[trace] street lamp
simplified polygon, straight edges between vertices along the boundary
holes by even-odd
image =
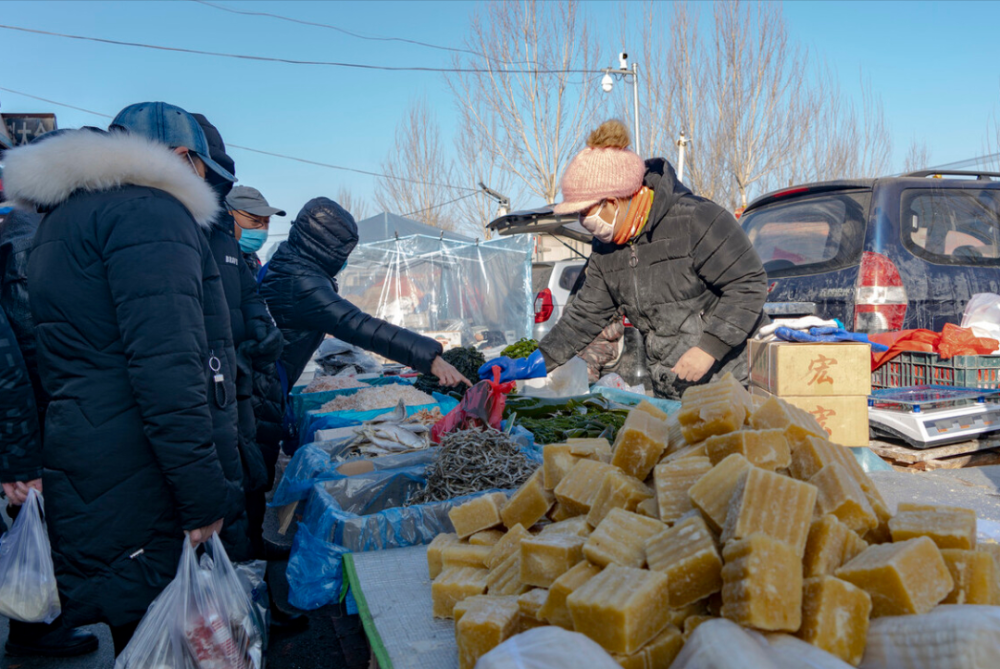
[[[601,87],[605,93],[609,93],[613,90],[614,82],[613,75],[627,80],[630,76],[633,89],[633,109],[634,113],[633,126],[633,138],[635,147],[638,152],[640,142],[639,127],[639,104],[638,81],[638,67],[636,63],[632,63],[631,69],[628,68],[628,54],[622,51],[619,55],[620,69],[606,68],[603,70],[605,74],[601,82]]]
[[[678,150],[678,167],[677,171],[678,181],[683,181],[686,147],[691,141],[691,139],[685,137],[684,131],[680,131],[680,136],[676,143]]]

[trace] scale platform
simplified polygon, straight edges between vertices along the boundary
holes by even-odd
[[[904,388],[876,390],[869,399],[869,427],[877,434],[902,439],[914,448],[925,449],[975,439],[983,434],[1000,429],[1000,389],[982,389],[939,386],[913,386]]]

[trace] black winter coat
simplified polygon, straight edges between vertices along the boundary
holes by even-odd
[[[0,224],[0,305],[5,311],[23,357],[35,395],[36,406],[43,417],[47,402],[38,375],[33,321],[30,310],[27,283],[27,267],[31,249],[41,216],[33,211],[13,209]]]
[[[0,308],[0,482],[6,483],[31,481],[42,477],[42,461],[41,436],[34,394],[23,358],[12,328],[2,308]]]
[[[49,530],[66,626],[103,621],[115,626],[136,622],[175,574],[185,531],[225,518],[224,540],[234,561],[249,553],[236,425],[235,360],[227,306],[217,267],[200,226],[207,226],[218,211],[213,191],[169,148],[132,135],[71,130],[5,154],[5,185],[10,198],[40,206],[48,212],[39,227],[27,270],[40,373],[50,404],[46,417],[43,477]],[[212,360],[217,360],[224,382],[213,384]]]
[[[428,374],[432,363],[443,351],[439,342],[366,314],[337,293],[335,277],[345,265],[358,240],[357,226],[351,214],[330,199],[321,197],[308,201],[293,222],[288,240],[282,243],[268,264],[260,291],[283,336],[284,350],[280,360],[290,383],[294,383],[327,334]],[[276,414],[272,411],[265,419],[272,423],[264,429],[274,429],[275,423],[280,424],[282,412]],[[270,384],[272,390],[278,379],[271,375]],[[275,397],[273,390],[266,396]]]
[[[759,257],[732,214],[711,201],[694,195],[677,180],[674,170],[664,159],[653,159],[646,162],[645,185],[655,192],[649,223],[636,241],[625,247],[595,242],[584,286],[558,322],[539,345],[549,369],[562,364],[584,349],[622,309],[633,325],[643,334],[652,382],[657,395],[677,400],[691,383],[679,381],[671,369],[688,349],[697,346],[716,358],[715,366],[697,383],[706,383],[729,371],[744,382],[748,375],[744,351],[747,339],[762,322],[767,291],[766,276]]]

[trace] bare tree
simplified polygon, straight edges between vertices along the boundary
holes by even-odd
[[[382,164],[382,171],[388,176],[377,178],[375,197],[377,205],[384,211],[406,216],[435,227],[449,230],[454,228],[453,212],[445,206],[454,197],[451,189],[437,184],[451,184],[453,169],[451,161],[445,157],[437,121],[424,100],[417,100],[411,103],[396,128],[394,145]]]
[[[472,124],[462,122],[455,141],[456,165],[454,176],[456,185],[479,189],[480,182],[509,198],[512,203],[512,209],[516,209],[523,193],[523,186],[517,187],[512,173],[504,169],[502,162],[490,149],[490,137],[498,134],[494,126],[489,133],[478,133]],[[499,214],[499,205],[495,199],[480,191],[477,195],[455,202],[455,217],[469,234],[486,239],[490,237],[485,226]]]
[[[915,136],[911,141],[904,160],[903,167],[903,172],[908,173],[929,168],[930,166],[930,152],[925,141],[918,142]]]
[[[347,186],[342,186],[338,189],[337,196],[337,202],[345,209],[352,214],[356,221],[361,221],[368,217],[369,213],[367,200],[355,195]]]
[[[551,203],[555,202],[560,178],[568,162],[579,148],[593,118],[596,104],[596,44],[580,12],[580,3],[576,0],[544,2],[537,0],[492,0],[479,8],[472,18],[467,48],[486,57],[460,56],[455,59],[456,66],[483,68],[484,72],[464,73],[448,77],[447,81],[454,94],[463,127],[476,137],[489,161],[510,174],[529,191]]]

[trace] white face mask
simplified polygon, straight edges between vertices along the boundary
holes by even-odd
[[[604,207],[604,202],[601,207],[592,215],[581,218],[580,222],[585,229],[593,234],[595,238],[604,243],[609,243],[613,240],[614,229],[617,222],[618,210],[616,206],[614,222],[610,224],[599,216]]]

